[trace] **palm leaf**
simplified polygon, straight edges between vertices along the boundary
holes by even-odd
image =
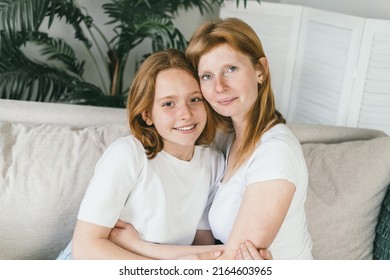
[[[90,16],[84,15],[81,9],[74,0],[0,0],[0,16],[3,20],[3,29],[7,38],[11,40],[15,39],[17,32],[24,34],[27,38],[31,39],[32,33],[38,31],[46,16],[49,16],[48,28],[50,28],[55,16],[60,19],[65,18],[67,24],[72,25],[75,30],[75,38],[83,42],[87,47],[91,47],[91,44],[85,35],[81,23],[83,22],[87,28],[91,28],[92,24],[92,19]]]
[[[17,48],[5,48],[3,44],[2,49],[2,55],[0,58],[0,98],[39,101],[54,102],[60,99],[63,94],[73,90],[75,84],[79,82],[79,79],[69,75],[66,72],[42,63],[37,63],[30,60]]]
[[[85,61],[79,62],[72,47],[69,46],[64,40],[60,39],[50,38],[46,38],[44,41],[43,39],[37,40],[33,40],[33,42],[44,47],[40,50],[42,55],[47,55],[48,61],[59,61],[64,64],[65,68],[72,73],[80,77],[82,77],[84,70]]]
[[[177,14],[177,12],[180,8],[184,8],[186,11],[190,9],[197,8],[202,15],[207,12],[211,11],[214,5],[220,5],[225,1],[223,0],[196,0],[198,1],[190,0],[177,0],[171,1],[167,0],[169,1],[156,1],[154,2],[159,2],[166,7],[167,11],[173,15]]]
[[[16,33],[20,32],[24,34],[28,37],[32,32],[37,31],[39,27],[42,23],[46,15],[51,0],[20,0],[16,1],[12,0],[0,0],[0,18],[2,18],[3,27],[4,35],[8,40],[12,40],[16,37]]]
[[[77,1],[71,0],[52,0],[48,9],[47,15],[49,16],[49,29],[55,17],[57,17],[60,19],[65,18],[66,23],[72,25],[75,31],[75,38],[79,40],[84,43],[87,48],[89,48],[92,46],[90,41],[84,33],[81,22],[89,29],[92,27],[92,23],[93,21],[91,17],[83,13],[81,7],[77,5]]]
[[[187,43],[184,37],[177,28],[174,27],[173,23],[169,20],[158,18],[151,18],[147,21],[144,21],[142,24],[135,26],[130,29],[124,27],[120,35],[113,39],[119,39],[116,46],[119,53],[124,53],[128,52],[137,45],[141,43],[144,39],[148,38],[152,39],[152,43],[153,51],[161,50],[165,48],[176,47],[174,48],[184,49]]]
[[[186,43],[182,34],[174,26],[172,21],[173,17],[172,11],[169,4],[164,1],[145,1],[147,0],[127,1],[114,0],[109,3],[103,5],[104,10],[112,20],[108,23],[116,23],[114,28],[116,35],[111,42],[115,51],[120,55],[127,52],[137,46],[146,38],[152,38],[152,45],[156,46],[161,45],[159,41],[163,40],[163,45],[169,45],[176,48],[176,42],[180,42],[183,46]]]

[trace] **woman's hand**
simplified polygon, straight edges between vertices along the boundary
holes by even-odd
[[[238,260],[271,260],[273,259],[272,255],[270,251],[266,249],[260,249],[258,250],[251,241],[248,240],[243,243],[240,244],[240,248],[236,251],[236,255],[235,259]]]
[[[135,244],[142,241],[139,234],[133,226],[120,220],[119,219],[117,223],[115,226],[111,231],[109,236],[109,240],[119,246],[127,250],[132,251],[136,249]]]

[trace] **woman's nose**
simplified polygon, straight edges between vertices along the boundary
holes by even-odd
[[[225,91],[227,86],[225,81],[223,77],[221,76],[217,76],[215,79],[215,89],[217,93],[221,93]]]

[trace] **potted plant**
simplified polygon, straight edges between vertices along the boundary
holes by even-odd
[[[181,7],[187,10],[191,8],[198,8],[201,14],[211,9],[215,5],[221,5],[224,0],[118,0],[109,0],[101,7],[111,20],[107,24],[111,25],[115,35],[111,40],[107,39],[98,24],[76,0],[0,0],[0,15],[2,22],[0,33],[0,98],[53,102],[64,102],[104,106],[124,107],[128,85],[124,85],[123,76],[130,52],[146,38],[151,39],[152,52],[172,47],[182,49],[186,47],[187,43],[182,33],[174,25],[172,21]],[[56,20],[61,20],[74,29],[74,39],[82,42],[95,64],[95,69],[99,72],[100,80],[109,80],[111,85],[96,85],[84,80],[84,71],[85,61],[78,58],[76,52],[64,39],[50,36],[48,31],[42,31],[42,25],[47,23],[47,30],[51,28]],[[42,59],[31,58],[26,53],[24,49],[32,45],[39,48]],[[91,51],[92,46],[97,47],[99,59]],[[105,43],[104,48],[99,47],[98,38]],[[98,61],[105,61],[102,66]],[[108,49],[104,53],[102,49]],[[237,6],[240,1],[236,0]],[[108,79],[103,78],[108,75]]]

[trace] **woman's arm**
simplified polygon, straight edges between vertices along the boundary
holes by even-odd
[[[111,229],[111,228],[101,226],[91,223],[80,220],[77,220],[76,226],[73,237],[72,246],[72,259],[105,259],[103,260],[111,259],[139,259],[149,259],[145,257],[126,250],[115,244],[108,239]]]
[[[239,212],[227,242],[225,245],[224,252],[220,259],[234,259],[236,255],[236,250],[240,247],[240,243],[246,240],[251,240],[257,248],[268,248],[271,244],[276,236],[284,220],[290,206],[295,190],[295,185],[286,180],[272,180],[270,181],[256,183],[251,185],[246,188]]]

